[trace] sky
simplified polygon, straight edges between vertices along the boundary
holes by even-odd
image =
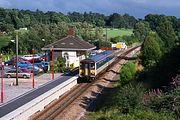
[[[109,15],[116,12],[122,14],[127,13],[138,18],[144,18],[144,16],[151,13],[154,14],[163,14],[173,16],[180,18],[180,0],[0,0],[0,7],[7,8],[14,8],[34,11],[38,9],[45,12],[50,11],[63,12],[61,13],[67,14],[68,12],[72,12],[74,11],[83,13],[84,12],[91,12],[89,11],[101,13],[107,15]]]

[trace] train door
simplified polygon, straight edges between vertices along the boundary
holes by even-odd
[[[85,64],[85,76],[90,76],[90,64],[91,63],[87,62]]]
[[[90,73],[91,77],[95,77],[95,64],[96,63],[92,62],[90,64]]]
[[[84,62],[80,62],[80,68],[79,71],[80,69],[79,74],[80,77],[85,76],[85,63]]]

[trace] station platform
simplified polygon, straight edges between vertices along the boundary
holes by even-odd
[[[73,76],[62,76],[62,74],[55,74],[55,80],[51,80],[51,74],[43,74],[43,75],[35,77],[35,87],[33,90],[32,85],[32,79],[19,79],[19,85],[17,86],[12,85],[12,81],[13,83],[15,81],[14,77],[13,79],[5,78],[4,81],[4,86],[5,84],[4,91],[5,99],[4,103],[0,105],[0,118],[5,115],[13,111],[19,107],[25,104],[42,94],[53,88],[62,83],[68,79],[72,77]]]

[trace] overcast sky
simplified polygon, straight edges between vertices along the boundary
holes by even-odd
[[[138,18],[142,18],[146,15],[150,13],[164,14],[167,15],[175,16],[179,18],[180,16],[180,0],[0,0],[0,7],[7,8],[15,8],[27,10],[31,10],[35,11],[37,9],[41,10],[45,12],[50,11],[62,12],[66,14],[67,12],[71,12],[75,11],[80,12],[89,12],[89,11],[101,13],[108,15],[113,13],[116,12],[122,14],[127,13],[134,16]]]

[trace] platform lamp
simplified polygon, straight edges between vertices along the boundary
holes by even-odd
[[[34,74],[34,50],[35,52],[34,47],[33,40],[27,40],[31,42],[32,42],[33,46],[32,51],[32,57],[33,57],[32,61],[33,59],[32,64],[32,72],[33,70],[32,75],[32,87],[33,89],[35,85]]]
[[[54,80],[54,47],[52,45],[52,80]]]
[[[20,28],[19,30],[15,30],[16,36],[16,84],[14,85],[18,86],[18,35],[20,30],[23,29],[21,30],[26,30],[27,32],[27,28],[24,29]]]
[[[42,41],[44,42],[43,46],[45,46],[45,41],[46,41],[43,37]],[[45,53],[45,62],[46,60],[46,56],[47,58],[46,54],[46,50]]]
[[[32,79],[32,87],[33,89],[35,85],[34,78],[34,48],[33,46],[32,51],[33,63],[33,71],[32,69],[33,73],[32,76],[33,74]]]
[[[4,68],[3,59],[3,55],[1,53],[0,57],[0,61],[1,69],[1,103],[4,103],[4,85],[3,76],[4,76],[3,72]]]

